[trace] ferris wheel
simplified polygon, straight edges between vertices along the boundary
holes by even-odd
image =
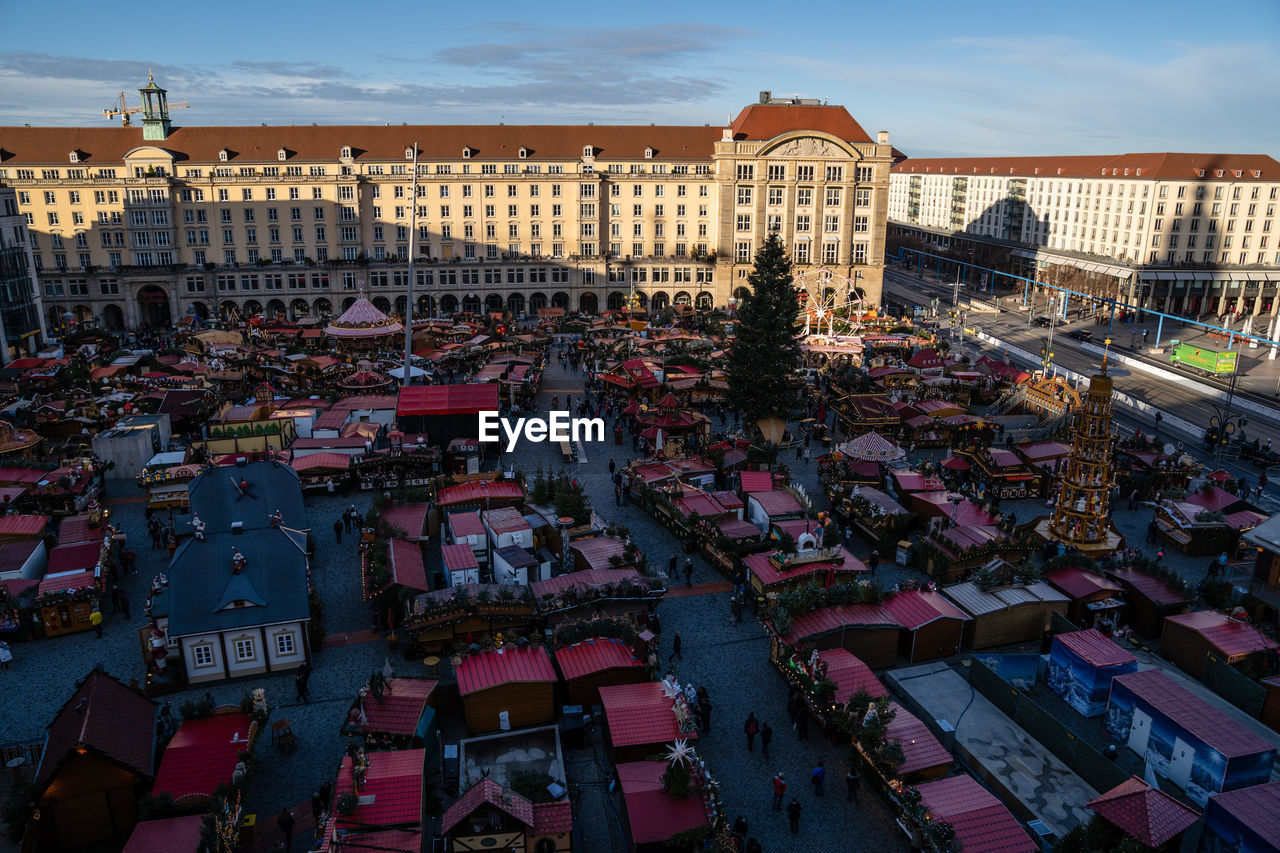
[[[838,274],[824,267],[805,269],[795,273],[793,283],[798,292],[799,314],[804,323],[803,336],[822,335],[835,336],[853,333],[861,325],[858,318],[863,309],[864,299],[855,279]]]

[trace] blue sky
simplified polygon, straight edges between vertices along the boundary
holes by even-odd
[[[720,124],[765,89],[844,103],[869,132],[887,128],[895,145],[912,155],[1063,154],[1169,150],[1280,153],[1280,0],[1026,2],[807,3],[747,2],[612,4],[490,2],[469,10],[438,3],[352,5],[331,0],[174,4],[148,12],[73,0],[53,6],[8,3],[0,43],[0,124],[83,125],[106,123],[101,113],[124,88],[132,102],[150,67],[175,101],[189,100],[193,108],[173,114],[178,124],[335,123],[621,123]]]

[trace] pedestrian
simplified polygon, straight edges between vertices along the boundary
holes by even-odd
[[[782,800],[787,787],[784,774],[779,772],[772,779],[773,800],[771,806],[772,810],[781,810],[782,806]]]
[[[354,504],[350,509],[343,514],[342,519],[345,530],[349,533],[352,532],[352,525],[354,508]]]
[[[736,846],[740,851],[743,847],[749,828],[748,822],[744,816],[738,815],[733,821],[731,830],[733,835]]]
[[[744,723],[744,732],[746,735],[747,751],[752,753],[754,744],[754,739],[759,730],[759,723],[753,712],[750,712]]]
[[[875,576],[880,559],[880,556],[877,549],[873,549],[868,559],[868,564],[871,576]]]
[[[314,826],[320,826],[320,816],[324,809],[323,803],[318,789],[313,795],[311,799],[311,808],[313,816]]]
[[[332,781],[327,781],[320,787],[319,794],[321,800],[323,809],[327,811],[331,810]]]
[[[686,556],[684,566],[684,574],[687,587],[692,587],[692,578],[694,569],[693,562],[691,557]]]
[[[137,556],[136,552],[131,549],[127,549],[124,554],[124,562],[128,574],[136,574],[136,564]]]
[[[119,603],[120,611],[127,620],[131,618],[129,600],[127,594],[121,589],[119,597]]]
[[[305,662],[298,669],[295,676],[296,693],[295,700],[309,704],[309,690],[308,686],[310,671],[310,666]]]
[[[1158,525],[1156,519],[1153,517],[1149,523],[1147,529],[1146,543],[1154,543],[1157,541]]]
[[[1155,563],[1158,564],[1162,561],[1165,555],[1162,548],[1157,551]]]
[[[673,637],[673,650],[668,660],[677,659],[682,660],[682,641],[680,632],[676,631]]]
[[[344,525],[343,520],[340,518],[334,521],[332,528],[334,532],[336,544],[341,544]]]
[[[823,787],[825,779],[825,765],[824,761],[820,760],[812,772],[811,776],[811,780],[816,797],[823,797]]]
[[[623,491],[621,485],[615,485],[614,489],[615,493],[615,506],[622,506],[622,497]]]
[[[285,808],[280,814],[277,820],[277,825],[281,832],[285,836],[284,849],[288,851],[291,846],[292,836],[296,820],[292,812]]]
[[[851,766],[845,778],[847,791],[847,801],[858,804],[858,794],[860,786],[860,777],[856,770]]]
[[[791,833],[794,834],[798,833],[802,808],[797,799],[793,797],[787,808],[787,812],[789,819]]]
[[[769,755],[768,749],[773,737],[773,730],[766,721],[761,727],[760,732],[760,738],[762,746],[762,756],[768,759]]]
[[[120,603],[121,589],[117,583],[113,581],[111,587],[112,614],[120,612]]]
[[[803,449],[804,449],[801,444],[797,444],[796,449],[795,458],[797,461],[802,459]]]
[[[731,597],[730,601],[731,617],[731,624],[738,625],[742,623],[742,612],[741,605],[736,595]]]
[[[92,626],[95,630],[98,638],[102,638],[103,634],[102,625],[103,617],[99,609],[95,605],[90,615],[90,621]]]
[[[797,714],[795,722],[795,727],[798,739],[807,741],[808,737],[809,716],[806,708],[802,702]]]
[[[703,694],[698,697],[698,706],[702,731],[705,733],[709,733],[711,729],[711,715],[713,708],[707,696]]]
[[[610,459],[608,466],[608,470],[610,475],[614,475],[616,468],[616,464],[614,459]]]
[[[9,669],[13,659],[13,655],[7,642],[0,641],[0,669]]]

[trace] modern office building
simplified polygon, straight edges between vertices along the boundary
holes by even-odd
[[[0,186],[0,338],[5,343],[0,348],[0,365],[8,364],[11,359],[23,353],[36,352],[43,342],[43,315],[26,218],[19,210],[16,193],[13,189]]]
[[[417,207],[415,313],[510,310],[518,314],[546,306],[593,311],[636,302],[656,309],[678,303],[723,307],[744,294],[754,250],[770,230],[779,230],[800,270],[825,267],[879,303],[892,148],[885,132],[869,136],[845,108],[805,99],[775,99],[766,91],[726,126],[314,126],[173,127],[164,90],[151,81],[142,91],[141,126],[100,128],[0,127],[0,183],[12,186],[30,225],[37,267],[50,321],[68,314],[112,328],[163,327],[185,314],[310,315],[339,313],[355,298],[360,281],[380,310],[404,312],[412,215]],[[417,199],[409,197],[417,146]]]
[[[1275,295],[1280,282],[1280,227],[1276,214],[1280,199],[1280,162],[1267,155],[1225,154],[1134,153],[1097,156],[906,159],[894,164],[890,180],[889,231],[894,240],[916,238],[927,246],[951,249],[953,256],[994,246],[1007,247],[1040,275],[1056,267],[1073,267],[1110,284],[1113,293],[1155,309],[1193,316],[1234,314],[1274,316],[1280,304]]]

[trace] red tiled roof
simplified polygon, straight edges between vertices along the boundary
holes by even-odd
[[[170,793],[176,803],[186,798],[209,798],[219,785],[229,784],[240,752],[249,750],[248,737],[252,719],[246,714],[236,712],[183,721],[162,755],[153,791]]]
[[[301,472],[313,469],[331,468],[345,471],[351,467],[353,457],[348,453],[328,452],[319,452],[295,459],[291,464],[295,471]]]
[[[552,835],[572,832],[573,823],[572,805],[569,799],[554,802],[533,804],[533,835]]]
[[[1209,809],[1220,808],[1253,833],[1276,849],[1280,849],[1280,782],[1272,782],[1216,794],[1209,800]]]
[[[661,761],[620,762],[615,769],[622,792],[634,846],[647,845],[661,846],[678,833],[704,826],[708,823],[704,804],[701,797],[695,795],[682,798],[673,797],[664,790],[662,780],[667,765]]]
[[[199,845],[204,816],[196,814],[140,822],[136,825],[122,853],[194,853]]]
[[[771,103],[767,104],[752,104],[745,107],[734,120],[731,127],[735,139],[766,140],[790,131],[813,130],[827,133],[849,142],[868,143],[872,141],[865,131],[843,106],[784,104]]]
[[[781,515],[802,513],[804,508],[796,497],[788,492],[780,490],[770,490],[772,491],[753,492],[748,496],[757,502],[766,515],[771,517]]]
[[[345,827],[358,830],[362,826],[377,826],[384,827],[420,824],[425,751],[418,749],[371,753],[364,783],[360,789],[360,795],[373,795],[373,803],[359,806],[351,815],[335,815],[335,828],[340,829]],[[353,786],[352,758],[346,755],[342,760],[336,780],[335,792],[351,790]]]
[[[397,416],[433,416],[467,414],[475,414],[482,411],[498,411],[499,386],[489,383],[479,384],[416,386],[401,387],[397,408]]]
[[[485,531],[479,510],[446,513],[446,521],[453,536],[483,536]]]
[[[946,618],[964,620],[971,618],[939,593],[915,590],[903,592],[885,600],[884,607],[903,627],[914,631],[937,620]]]
[[[421,546],[415,542],[392,538],[389,543],[389,560],[393,582],[402,586],[422,591],[430,591],[431,587],[427,577]],[[461,546],[466,548],[470,552],[469,546]]]
[[[1242,503],[1242,499],[1235,494],[1229,493],[1217,486],[1211,486],[1208,492],[1198,490],[1186,496],[1185,502],[1191,504],[1202,507],[1209,511],[1219,511],[1238,503]]]
[[[999,800],[969,775],[961,775],[915,786],[921,797],[921,804],[937,817],[951,825],[962,850],[979,853],[1035,853],[1038,849],[1017,820]]]
[[[766,586],[792,579],[809,575],[826,575],[833,571],[837,574],[844,573],[861,573],[869,571],[866,565],[842,547],[839,551],[843,557],[843,564],[832,561],[802,563],[793,567],[779,569],[770,558],[778,552],[762,552],[749,555],[743,561],[744,566]]]
[[[1108,575],[1115,580],[1131,587],[1157,605],[1169,605],[1189,602],[1191,600],[1159,578],[1133,569],[1107,571]]]
[[[37,592],[40,595],[92,588],[96,582],[95,573],[92,569],[88,571],[66,573],[54,576],[46,575],[44,579],[40,581]]]
[[[25,468],[0,468],[0,484],[9,485],[28,483],[36,483],[50,476],[49,472]]]
[[[20,536],[37,536],[43,533],[47,527],[50,520],[50,516],[39,514],[26,515],[18,514],[0,515],[0,535]]]
[[[153,777],[155,749],[154,739],[157,709],[155,703],[139,691],[120,683],[102,671],[93,670],[48,725],[47,741],[36,779],[43,788],[67,753],[78,744],[84,744],[147,777]]]
[[[1197,822],[1200,817],[1199,813],[1135,776],[1086,804],[1094,812],[1146,846],[1154,848],[1164,844]]]
[[[896,702],[890,702],[889,706],[895,713],[894,718],[887,725],[885,735],[887,742],[897,742],[903,751],[903,761],[898,765],[895,775],[902,776],[924,769],[952,764],[952,756],[944,746],[940,743],[925,724]]]
[[[516,482],[507,480],[499,481],[470,482],[447,487],[439,491],[436,504],[443,506],[466,503],[482,503],[486,498],[507,499],[523,499],[524,493]]]
[[[398,504],[385,508],[382,513],[381,519],[389,527],[404,531],[410,539],[416,539],[423,535],[425,519],[430,509],[430,503],[416,503],[412,504]]]
[[[837,648],[819,651],[819,659],[827,663],[827,678],[836,684],[835,698],[839,702],[845,702],[860,690],[864,690],[874,698],[887,695],[887,691],[864,662],[845,649]]]
[[[1137,661],[1134,656],[1095,629],[1088,629],[1056,635],[1054,643],[1060,643],[1069,651],[1086,662],[1096,667],[1114,666]]]
[[[570,543],[570,550],[578,554],[592,570],[608,570],[611,566],[610,558],[614,556],[624,559],[625,545],[622,540],[607,536],[595,536],[574,541]]]
[[[641,666],[629,648],[618,639],[608,638],[599,638],[559,649],[554,652],[555,661],[565,681],[590,675],[614,668],[632,668]]]
[[[909,492],[933,492],[945,490],[945,485],[940,478],[932,476],[926,476],[914,471],[892,471],[889,476],[894,480],[898,493]]]
[[[741,491],[745,494],[756,492],[767,492],[772,490],[774,486],[774,480],[773,475],[767,472],[747,471],[739,472]]]
[[[446,569],[452,571],[459,571],[471,568],[479,568],[474,552],[469,544],[463,544],[442,545],[441,549],[443,564]]]
[[[488,510],[483,513],[483,518],[494,534],[511,533],[530,529],[530,525],[515,507],[504,507],[499,509]]]
[[[397,735],[414,735],[431,695],[439,682],[434,679],[402,678],[389,680],[380,701],[371,694],[364,700],[363,708],[367,722],[363,728],[365,732],[386,733]]]
[[[1182,153],[1162,152],[1072,156],[972,157],[962,158],[910,158],[894,165],[891,170],[896,173],[917,174],[1003,175],[1083,178],[1112,177],[1183,180],[1201,180],[1199,170],[1205,170],[1204,178],[1215,178],[1217,170],[1223,170],[1223,177],[1235,180],[1275,180],[1280,173],[1280,163],[1266,155],[1254,154]],[[1254,170],[1260,170],[1262,175],[1255,177]]]
[[[509,648],[501,652],[490,650],[465,656],[457,669],[458,692],[464,696],[483,690],[513,682],[556,682],[558,678],[545,649],[540,648]]]
[[[455,826],[474,812],[479,807],[486,804],[497,808],[519,821],[527,827],[534,827],[534,813],[533,804],[527,799],[513,790],[504,789],[496,780],[485,777],[467,791],[445,811],[442,821],[441,834],[447,835]]]
[[[548,593],[554,595],[570,589],[583,590],[600,587],[609,584],[616,584],[624,580],[630,580],[640,585],[645,585],[641,575],[634,567],[616,569],[590,569],[554,576],[544,580],[532,582],[530,585],[535,595],[540,598]]]
[[[1278,644],[1259,632],[1253,625],[1235,619],[1216,611],[1207,610],[1165,617],[1167,622],[1172,622],[1190,629],[1202,635],[1226,656],[1236,656],[1276,648]]]
[[[1071,598],[1078,599],[1101,593],[1118,592],[1124,590],[1120,585],[1101,576],[1078,568],[1064,568],[1045,576],[1045,580]]]
[[[610,741],[615,748],[620,747],[667,743],[677,738],[697,739],[697,731],[681,734],[673,709],[674,700],[665,698],[660,682],[644,682],[636,684],[599,687],[599,694],[609,731]]]
[[[831,607],[820,607],[816,610],[794,617],[789,632],[782,638],[789,643],[795,643],[846,628],[879,627],[890,627],[897,629],[902,627],[893,615],[880,605],[864,604],[850,604]]]
[[[370,832],[358,832],[342,837],[336,848],[324,847],[325,850],[334,849],[359,853],[363,851],[377,851],[377,853],[419,853],[423,848],[423,833],[421,829],[411,828],[381,830]],[[329,837],[330,843],[334,839]]]
[[[1118,676],[1113,679],[1113,685],[1120,684],[1191,735],[1198,738],[1229,759],[1274,751],[1275,747],[1216,708],[1185,689],[1159,670],[1154,669]]]
[[[75,572],[91,570],[97,565],[102,552],[102,544],[98,541],[91,541],[82,543],[58,545],[50,551],[47,573],[51,575],[69,572]]]

